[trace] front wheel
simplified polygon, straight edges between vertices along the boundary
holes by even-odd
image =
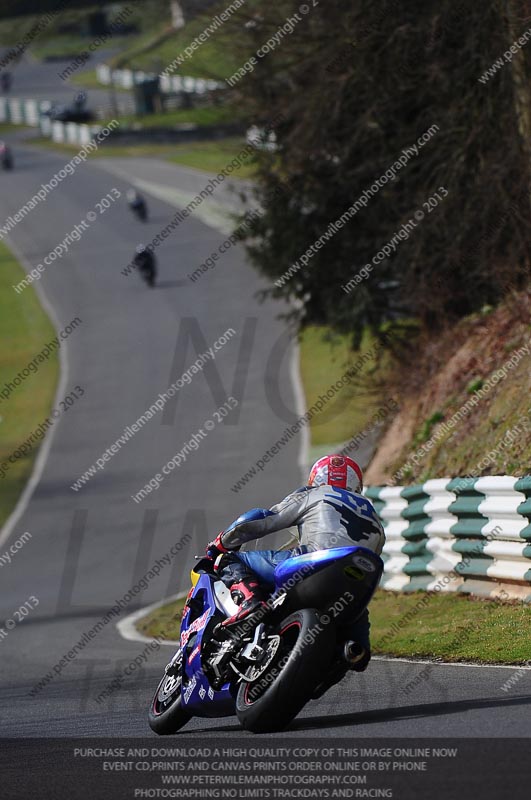
[[[313,690],[326,671],[332,658],[335,633],[333,624],[323,625],[320,621],[317,611],[313,609],[303,609],[292,614],[280,623],[277,634],[278,642],[274,654],[265,671],[259,671],[253,679],[240,684],[236,700],[236,713],[241,724],[245,729],[258,733],[280,730],[289,724],[311,698]]]
[[[182,681],[180,665],[171,670],[170,674],[165,674],[159,684],[149,708],[148,719],[150,727],[154,732],[160,735],[170,735],[175,733],[191,719],[191,715],[183,709],[181,691]]]

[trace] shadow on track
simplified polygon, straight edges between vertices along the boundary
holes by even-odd
[[[442,703],[431,703],[347,714],[342,714],[330,717],[319,716],[297,719],[290,725],[289,730],[305,730],[314,728],[318,729],[324,726],[328,728],[337,728],[359,724],[367,724],[398,720],[457,714],[476,709],[526,705],[531,705],[531,695],[514,698],[482,698]]]
[[[483,698],[445,703],[433,703],[338,715],[334,716],[318,716],[296,719],[283,732],[290,732],[327,728],[338,728],[356,725],[386,722],[390,721],[456,714],[475,709],[527,705],[531,705],[531,695],[521,697],[497,699],[491,698]],[[230,733],[240,731],[244,736],[248,733],[236,724],[214,728],[216,733]],[[188,731],[184,729],[178,733],[179,737],[188,734],[192,736],[212,731],[212,728],[196,728]]]
[[[180,287],[185,286],[190,284],[190,280],[178,280],[174,281],[158,281],[154,287],[160,289],[165,288]]]

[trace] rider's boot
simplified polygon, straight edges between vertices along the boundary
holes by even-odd
[[[233,615],[221,623],[223,628],[231,628],[246,619],[260,609],[267,610],[266,598],[266,594],[254,577],[246,577],[231,585],[230,590],[232,599],[239,607],[238,611]]]

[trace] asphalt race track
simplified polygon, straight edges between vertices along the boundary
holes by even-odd
[[[238,208],[238,199],[225,183],[158,247],[159,284],[150,291],[136,274],[122,275],[138,243],[150,241],[208,181],[208,175],[149,159],[104,158],[82,165],[12,230],[8,240],[29,269],[42,261],[92,211],[96,216],[66,254],[49,265],[36,285],[59,331],[77,317],[81,322],[63,347],[63,371],[55,405],[79,386],[84,394],[56,421],[43,449],[33,487],[0,537],[0,554],[27,530],[32,537],[1,571],[0,619],[4,621],[33,596],[39,605],[0,641],[0,730],[3,737],[155,737],[147,726],[146,709],[160,675],[173,650],[167,646],[150,652],[141,669],[103,704],[94,700],[111,679],[146,648],[145,642],[124,640],[111,621],[66,667],[56,667],[61,659],[158,561],[163,564],[159,575],[125,605],[122,615],[188,588],[189,568],[210,537],[249,507],[271,505],[301,482],[301,437],[294,437],[260,473],[236,494],[231,488],[303,411],[297,393],[294,345],[274,303],[259,304],[255,293],[265,286],[246,262],[244,249],[236,244],[194,283],[187,276],[219,248],[232,228],[228,213]],[[506,693],[501,688],[513,669],[435,664],[426,673],[426,664],[374,659],[366,674],[348,677],[320,700],[310,703],[288,730],[274,738],[393,737],[528,737],[531,670]],[[69,160],[68,155],[15,144],[15,172],[1,175],[0,226]],[[205,368],[76,493],[70,487],[166,389],[230,329],[234,331]],[[25,59],[17,68],[12,95],[67,102],[75,90],[56,78],[64,63],[36,66]],[[131,499],[232,395],[239,405],[222,423],[213,426],[195,452],[140,504]],[[218,720],[191,720],[180,738],[227,739],[244,735],[235,717]],[[139,224],[126,207],[125,192],[134,183],[148,196],[150,222]],[[107,91],[88,92],[94,104],[108,104]],[[177,542],[180,552],[167,564],[164,557]],[[106,195],[114,199],[102,214],[97,205]],[[13,404],[2,404],[1,415],[13,413]],[[49,672],[53,679],[38,687]]]
[[[13,82],[10,95],[16,97],[51,101],[55,103],[68,103],[72,101],[75,95],[82,88],[60,78],[60,74],[70,65],[70,59],[55,61],[37,61],[32,55],[26,55],[11,71],[13,75]],[[88,99],[87,107],[106,106],[112,103],[108,89],[103,87],[99,89],[93,89],[87,90]],[[103,61],[113,55],[117,50],[101,48],[97,54],[97,58],[87,63],[86,70],[94,69],[96,61]],[[82,73],[84,68],[79,68],[74,74]],[[118,98],[128,96],[118,93]],[[5,55],[6,50],[0,50]]]
[[[121,275],[138,241],[152,239],[174,214],[176,206],[162,200],[165,184],[187,195],[206,182],[204,175],[154,162],[150,175],[146,159],[130,162],[131,179],[151,183],[151,220],[145,227],[135,222],[124,201],[123,163],[107,159],[83,165],[16,227],[9,240],[28,265],[37,265],[112,188],[123,193],[61,258],[48,267],[40,282],[61,329],[77,316],[83,321],[67,340],[61,397],[80,385],[85,393],[55,424],[47,458],[32,497],[11,531],[4,531],[0,551],[27,530],[33,537],[2,570],[1,618],[5,620],[33,595],[40,605],[1,642],[0,730],[5,737],[118,736],[152,736],[146,721],[146,705],[172,649],[153,651],[135,676],[103,704],[94,700],[116,673],[145,649],[145,643],[123,640],[112,622],[90,641],[82,653],[33,696],[30,692],[90,628],[185,534],[191,535],[176,558],[128,604],[125,613],[187,588],[189,567],[208,539],[247,507],[272,504],[300,481],[299,453],[301,442],[295,437],[259,475],[237,494],[229,489],[274,442],[297,413],[292,376],[292,346],[273,305],[256,303],[255,295],[261,284],[237,245],[194,284],[186,276],[220,245],[226,235],[192,215],[157,249],[161,285],[149,291],[136,275]],[[426,665],[375,659],[365,675],[349,677],[319,701],[312,702],[282,737],[526,736],[529,731],[530,674],[505,693],[500,688],[512,670],[436,664],[412,691],[406,689]],[[237,332],[216,355],[214,372],[197,374],[170,404],[77,493],[68,488],[207,347],[231,327]],[[16,211],[66,160],[65,156],[29,147],[17,148],[17,168],[0,200],[1,220]],[[213,429],[188,460],[139,505],[131,498],[183,445],[231,394],[240,402],[235,414]],[[218,720],[191,720],[181,737],[228,738],[243,734],[235,717]],[[221,186],[214,198],[222,207],[233,202]]]
[[[160,286],[150,291],[136,274],[121,275],[139,242],[153,238],[176,212],[167,204],[150,199],[151,222],[142,228],[133,218],[122,195],[62,257],[47,268],[40,282],[62,329],[77,316],[83,322],[68,339],[61,399],[79,384],[85,392],[55,426],[46,466],[30,503],[11,533],[10,542],[27,530],[33,535],[30,543],[2,573],[2,619],[6,618],[33,594],[39,599],[38,610],[2,642],[2,683],[9,686],[1,725],[14,734],[10,696],[26,697],[29,689],[70,646],[174,544],[188,532],[194,539],[127,610],[187,587],[189,566],[211,536],[249,506],[273,503],[300,481],[299,443],[293,439],[277,457],[275,465],[238,495],[229,489],[297,415],[290,373],[293,361],[289,340],[271,308],[257,303],[254,297],[259,284],[236,247],[194,285],[186,276],[227,237],[191,217],[157,250]],[[81,167],[15,228],[10,240],[28,263],[36,266],[113,187],[123,192],[129,184],[90,164]],[[77,701],[68,709],[62,682],[53,682],[37,700],[31,700],[19,734],[51,732],[50,715],[64,718],[57,731],[76,733],[86,713],[79,716],[80,682],[86,680],[87,702],[100,680],[112,674],[119,660],[136,655],[138,644],[124,642],[110,626],[92,643],[96,646],[62,675]],[[145,427],[78,493],[68,487],[157,399],[158,395],[231,327],[235,332],[206,367]],[[15,211],[66,162],[65,156],[17,147],[17,168],[10,181],[10,193],[2,195],[2,220]],[[137,505],[132,498],[232,394],[240,405],[149,498]],[[137,732],[146,733],[143,710],[139,695]],[[156,675],[164,661],[162,653],[150,667]],[[269,363],[269,387],[264,386],[264,364]],[[86,733],[100,727],[88,724]],[[49,704],[58,701],[56,713]]]

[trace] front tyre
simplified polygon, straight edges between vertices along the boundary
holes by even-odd
[[[274,658],[265,672],[261,673],[251,682],[244,682],[240,685],[236,700],[236,712],[241,725],[246,729],[255,733],[270,732],[280,730],[287,726],[311,698],[314,689],[328,667],[332,657],[335,634],[334,625],[322,625],[315,609],[303,609],[292,614],[280,623],[277,633],[280,639]]]
[[[192,716],[182,706],[181,688],[182,684],[181,668],[173,670],[170,674],[165,674],[159,684],[149,708],[148,719],[150,727],[154,732],[160,735],[170,735],[175,733],[187,723]]]

